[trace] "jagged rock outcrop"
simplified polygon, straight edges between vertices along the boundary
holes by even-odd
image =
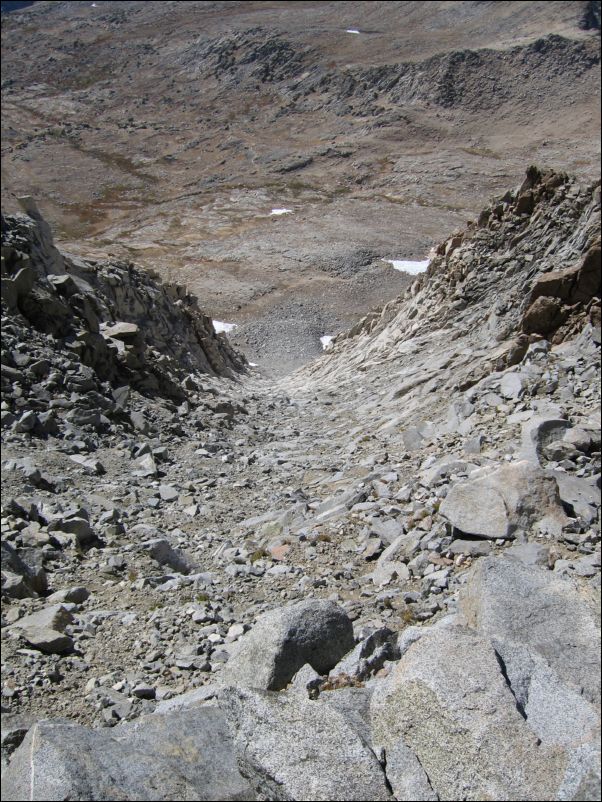
[[[102,381],[108,381],[114,386],[128,384],[143,391],[183,399],[182,381],[189,373],[232,376],[244,369],[244,359],[233,351],[225,339],[215,334],[211,320],[200,312],[195,299],[178,285],[163,285],[131,264],[89,262],[73,257],[65,257],[54,247],[49,227],[40,215],[32,199],[26,198],[22,204],[28,217],[5,216],[2,223],[2,301],[15,316],[17,326],[21,315],[33,329],[57,339]]]
[[[217,78],[227,76],[236,81],[245,80],[266,82],[270,83],[289,79],[303,71],[310,49],[306,48],[300,50],[281,36],[274,36],[258,27],[244,32],[237,33],[202,46],[196,45],[183,55],[181,61],[185,64],[189,63],[191,55],[202,62]]]
[[[561,69],[565,74],[578,76],[599,62],[599,50],[595,41],[576,42],[555,33],[501,52],[493,49],[467,49],[438,54],[419,62],[409,61],[366,67],[357,66],[334,69],[334,64],[316,64],[314,50],[258,27],[226,37],[190,45],[179,57],[179,65],[200,64],[205,72],[222,80],[254,87],[258,81],[266,83],[288,82],[288,107],[297,111],[331,110],[336,114],[378,118],[391,115],[399,121],[398,110],[416,102],[429,102],[445,109],[460,108],[467,110],[499,110],[500,103],[513,101],[515,74],[521,74],[523,85],[537,85],[539,70],[546,70],[549,74]],[[595,13],[584,14],[584,20],[595,21]],[[383,121],[376,119],[373,125],[383,125]],[[483,71],[487,71],[487,80],[483,81]]]
[[[571,268],[546,274],[537,280],[530,294],[530,305],[525,311],[522,322],[522,330],[528,334],[534,333],[558,339],[555,335],[561,327],[566,326],[569,319],[587,310],[593,323],[599,328],[600,322],[601,255],[599,239],[587,252],[579,264]],[[566,335],[566,329],[560,333],[560,339]]]
[[[416,349],[421,340],[431,344],[422,351],[438,353],[438,360],[394,372],[404,380],[391,388],[396,397],[411,403],[412,396],[422,396],[443,368],[453,368],[454,386],[464,390],[492,371],[512,365],[524,357],[529,344],[539,337],[531,304],[546,297],[555,310],[554,316],[545,318],[545,336],[558,343],[579,331],[588,321],[599,338],[600,283],[599,269],[600,184],[582,188],[564,173],[543,172],[533,166],[521,186],[481,213],[477,221],[439,245],[426,274],[416,278],[405,294],[363,319],[348,333],[335,337],[333,353],[299,373],[327,383],[343,380],[352,367],[362,371],[390,363]],[[454,340],[447,349],[438,348],[435,338]],[[470,347],[470,358],[461,351]]]

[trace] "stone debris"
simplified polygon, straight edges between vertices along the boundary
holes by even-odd
[[[592,279],[600,217],[600,187],[581,187],[569,176],[530,170],[524,186],[508,194],[465,230],[448,240],[404,294],[336,339],[321,359],[275,384],[251,372],[184,289],[160,284],[131,264],[74,259],[55,250],[47,227],[36,215],[3,218],[2,462],[2,666],[4,798],[295,799],[599,799],[600,391],[599,285]],[[553,315],[532,306],[548,297]]]

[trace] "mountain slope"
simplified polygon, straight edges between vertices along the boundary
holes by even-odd
[[[424,258],[441,233],[471,220],[488,200],[519,180],[525,164],[535,161],[588,179],[599,171],[599,35],[583,25],[592,4],[584,3],[311,3],[100,3],[41,3],[8,18],[3,27],[4,60],[3,207],[15,210],[15,195],[33,194],[65,246],[83,256],[132,258],[203,297],[213,318],[239,324],[235,342],[270,375],[286,374],[320,352],[320,337],[344,331],[366,312],[398,295],[408,280],[381,259]],[[284,208],[292,213],[273,217],[270,210]]]
[[[28,250],[34,283],[3,299],[3,602],[3,694],[7,711],[5,799],[48,797],[50,777],[60,777],[60,795],[80,798],[145,796],[164,777],[158,799],[181,799],[181,787],[229,798],[454,798],[460,792],[470,798],[595,799],[599,796],[599,729],[600,429],[600,186],[530,167],[522,185],[482,212],[477,222],[443,242],[429,268],[404,294],[339,338],[321,360],[275,385],[244,372],[238,379],[170,374],[170,338],[155,340],[158,363],[187,396],[180,404],[121,375],[114,391],[82,359],[69,330],[44,333],[43,317],[24,318],[48,281],[48,258],[85,267],[49,249],[27,248],[23,232],[43,231],[43,221],[7,219],[5,259]],[[228,371],[238,363],[225,342],[209,333]],[[118,362],[134,351],[126,329],[103,333],[125,344]],[[77,292],[65,301],[81,320]],[[112,787],[107,787],[105,755],[110,755]],[[117,268],[89,265],[108,277]],[[173,321],[182,314],[181,300],[174,301]],[[71,721],[43,721],[60,713]]]

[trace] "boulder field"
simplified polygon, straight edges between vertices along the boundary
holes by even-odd
[[[336,338],[321,358],[277,382],[266,379],[235,352],[184,288],[159,282],[129,262],[89,260],[58,251],[34,203],[23,199],[24,214],[2,217],[2,798],[9,800],[389,800],[600,800],[600,184],[584,186],[568,175],[531,167],[524,181],[439,245],[426,273],[415,278],[404,293]]]

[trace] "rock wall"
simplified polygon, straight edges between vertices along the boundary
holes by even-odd
[[[53,244],[49,226],[40,215],[33,201],[28,198],[21,201],[28,216],[4,216],[2,223],[2,302],[11,324],[21,329],[24,340],[27,327],[48,336],[48,341],[74,355],[102,381],[108,381],[114,386],[128,384],[143,392],[182,399],[186,396],[181,382],[188,374],[233,377],[245,370],[246,360],[230,347],[226,339],[216,334],[211,319],[201,313],[195,298],[179,285],[163,284],[131,263],[87,261],[59,253]]]

